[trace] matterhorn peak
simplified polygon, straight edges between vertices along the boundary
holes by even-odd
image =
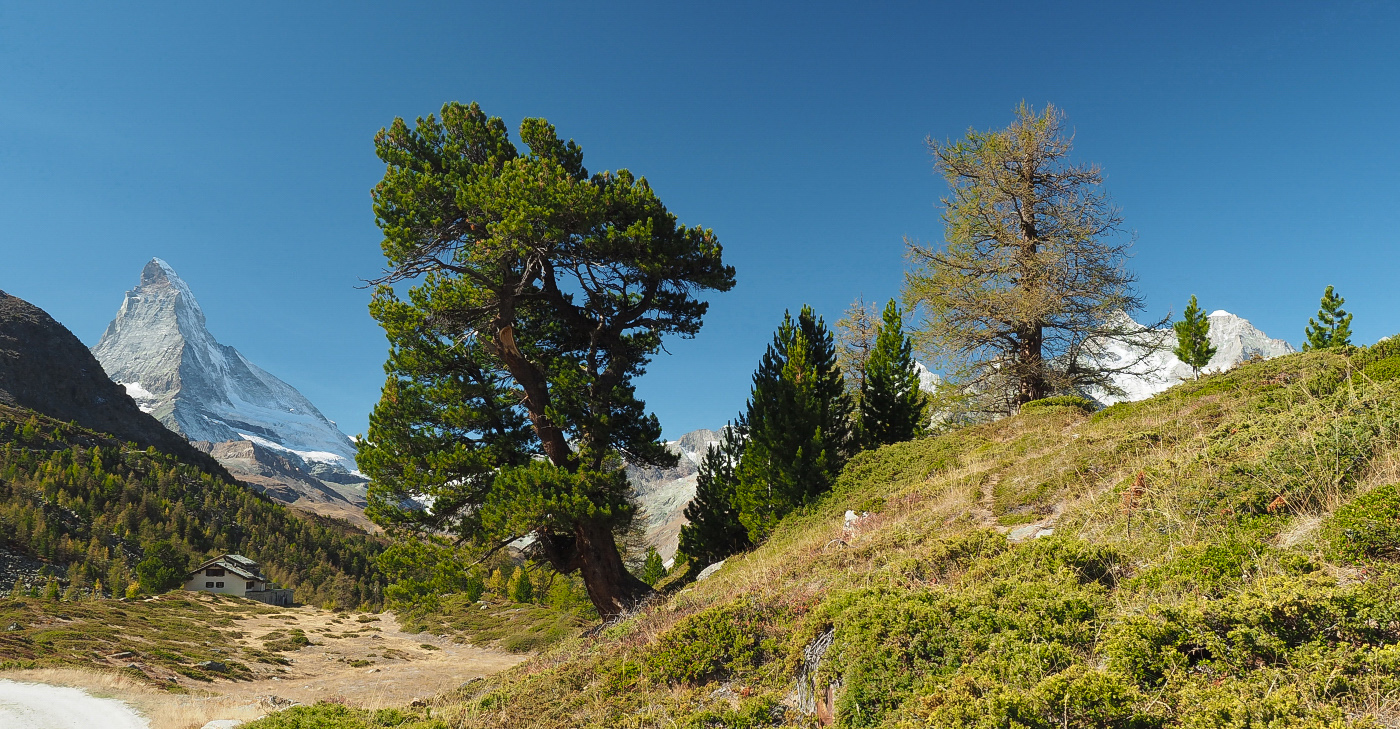
[[[204,314],[189,286],[164,259],[153,258],[142,268],[139,285],[127,292],[119,310],[93,352],[111,378],[125,387],[141,408],[190,440],[217,442],[244,440],[295,455],[308,462],[322,462],[348,471],[354,468],[355,445],[296,389],[250,362],[234,348],[219,343],[207,329]]]

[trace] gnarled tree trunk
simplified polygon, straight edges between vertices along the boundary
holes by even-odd
[[[653,592],[651,588],[627,570],[620,556],[611,530],[604,524],[588,521],[577,523],[575,531],[576,561],[591,600],[602,618],[606,620],[616,616],[630,609]]]

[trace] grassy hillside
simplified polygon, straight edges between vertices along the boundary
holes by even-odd
[[[36,558],[69,596],[89,593],[101,582],[105,594],[119,596],[137,579],[150,547],[169,542],[164,558],[177,574],[206,558],[226,552],[239,552],[260,561],[271,578],[293,589],[299,602],[339,608],[374,607],[380,603],[382,584],[373,562],[381,543],[341,523],[295,513],[243,488],[151,448],[144,450],[72,424],[58,422],[23,409],[0,405],[0,545],[12,565],[25,556]],[[44,574],[22,574],[22,589],[32,591],[47,587]],[[16,575],[6,575],[0,593],[11,591]]]
[[[862,454],[847,467],[834,494],[816,507],[787,519],[767,544],[727,563],[716,576],[495,679],[468,685],[427,713],[378,718],[333,706],[302,708],[250,725],[258,728],[308,726],[630,727],[809,726],[823,723],[829,691],[838,727],[1249,727],[1400,726],[1400,379],[1400,344],[1367,351],[1292,355],[1184,384],[1155,398],[1090,414],[1074,407],[1036,407],[1008,420]],[[847,508],[871,513],[848,530],[842,520]]]
[[[176,674],[206,682],[218,677],[247,680],[252,675],[246,662],[286,663],[277,653],[241,649],[235,640],[242,635],[232,628],[236,619],[251,615],[277,614],[280,609],[247,600],[185,592],[138,601],[90,600],[62,602],[31,598],[0,598],[0,623],[8,628],[0,634],[0,669],[71,666],[108,671],[118,671],[143,682],[172,687],[168,678]],[[225,664],[226,669],[212,674],[197,664],[214,660]]]

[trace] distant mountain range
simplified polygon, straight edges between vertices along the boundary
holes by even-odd
[[[92,352],[108,375],[125,389],[142,410],[214,457],[240,479],[257,486],[276,499],[320,513],[347,518],[368,525],[363,516],[367,481],[354,470],[354,443],[295,388],[252,363],[233,347],[219,343],[207,329],[204,313],[186,282],[165,262],[156,257],[143,267],[138,285],[127,293],[116,315]]]
[[[1091,393],[1101,404],[1108,405],[1123,401],[1144,400],[1194,376],[1190,367],[1170,352],[1177,345],[1174,331],[1167,328],[1144,333],[1136,345],[1130,346],[1115,342],[1104,347],[1099,356],[1107,363],[1132,362],[1146,356],[1128,372],[1114,376],[1113,381],[1123,394]],[[1269,337],[1245,319],[1223,310],[1216,310],[1209,315],[1209,341],[1218,350],[1203,371],[1216,372],[1229,369],[1253,357],[1269,359],[1297,351],[1287,341]]]

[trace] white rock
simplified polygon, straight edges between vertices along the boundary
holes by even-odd
[[[219,720],[213,720],[206,723],[201,729],[231,729],[242,725],[246,722],[236,719],[223,719]]]
[[[704,568],[696,577],[696,582],[704,580],[708,578],[720,569],[724,564],[726,560],[722,560]]]

